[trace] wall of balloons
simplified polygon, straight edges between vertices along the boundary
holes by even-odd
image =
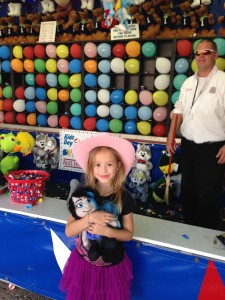
[[[122,133],[140,135],[165,136],[167,132],[167,126],[170,120],[170,112],[178,98],[182,82],[197,69],[192,52],[199,40],[187,39],[172,40],[136,41],[87,42],[64,44],[54,44],[16,45],[12,46],[2,45],[0,49],[1,70],[0,79],[0,122],[12,124],[57,128],[65,128],[79,130],[93,130],[104,132]],[[225,55],[225,40],[221,38],[215,38],[220,56],[217,63],[218,67],[224,70],[225,66],[224,60],[221,56]]]

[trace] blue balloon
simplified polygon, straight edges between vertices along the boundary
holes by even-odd
[[[73,129],[80,130],[82,127],[81,118],[76,116],[73,116],[70,120],[70,124]]]
[[[137,117],[137,108],[134,106],[129,106],[125,108],[124,113],[126,117],[126,118],[131,119],[136,119]]]
[[[28,85],[34,86],[35,84],[35,77],[33,73],[29,73],[25,75],[25,80]]]
[[[150,107],[146,106],[141,106],[138,110],[138,117],[142,120],[146,121],[151,119],[152,117],[152,109]]]
[[[99,74],[98,80],[98,84],[101,88],[105,89],[110,87],[110,77],[109,75],[101,74],[100,76]]]
[[[96,116],[97,109],[95,105],[94,104],[91,104],[87,105],[85,109],[85,113],[88,117],[92,117]]]
[[[98,51],[99,56],[106,58],[110,57],[111,55],[111,45],[107,43],[102,43],[100,44],[99,44],[97,48],[97,53]]]
[[[89,103],[93,103],[96,102],[97,98],[97,94],[96,91],[92,90],[89,90],[85,92],[85,98]]]
[[[39,87],[37,87],[35,92],[36,96],[39,100],[46,100],[46,96],[47,98],[46,93],[46,92],[45,88]]]
[[[57,76],[56,74],[48,73],[46,76],[46,83],[51,87],[56,87],[58,82],[57,81]]]
[[[27,103],[26,101],[25,107],[26,111],[30,113],[32,113],[36,111],[36,108],[35,101],[28,101]]]
[[[69,69],[71,73],[80,73],[81,71],[81,60],[77,59],[72,59],[74,60],[70,61],[69,65]]]
[[[109,121],[105,119],[99,119],[96,123],[96,127],[98,131],[105,132],[107,132],[109,129]]]
[[[10,48],[8,46],[4,45],[0,47],[0,58],[5,59],[11,58],[10,57]]]
[[[106,60],[101,60],[98,64],[98,69],[103,73],[109,73],[111,69],[110,66],[110,61]]]
[[[37,117],[37,123],[41,126],[47,126],[47,116],[44,114],[39,114]]]
[[[97,79],[96,75],[92,74],[86,74],[84,78],[84,84],[85,82],[86,86],[91,87],[96,87],[97,85]]]
[[[124,126],[124,129],[127,134],[132,134],[136,133],[137,126],[135,121],[133,120],[130,120],[126,121],[126,122]]]
[[[116,90],[115,90],[111,93],[110,98],[111,102],[115,104],[118,104],[123,102],[124,96],[124,90],[120,90],[118,89]]]
[[[180,74],[185,73],[189,70],[189,63],[187,59],[185,58],[179,58],[176,62],[175,64],[175,68],[176,72]]]
[[[9,60],[4,60],[1,65],[2,70],[7,73],[11,72],[11,64]]]
[[[110,107],[110,113],[111,117],[115,119],[118,119],[122,118],[123,114],[123,107],[121,105],[117,104],[112,104]]]
[[[24,92],[24,95],[26,99],[30,100],[34,100],[35,98],[35,88],[33,87],[27,87]]]

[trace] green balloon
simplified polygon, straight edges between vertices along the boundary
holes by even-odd
[[[26,73],[25,79],[26,83],[31,86],[34,86],[35,84],[35,78],[34,74],[30,73],[28,73],[27,75]]]
[[[144,56],[149,57],[153,57],[156,53],[156,45],[152,42],[145,42],[142,46],[142,52]]]
[[[53,101],[51,101],[47,104],[46,108],[48,113],[51,114],[57,114],[58,112],[58,103]]]
[[[81,100],[81,90],[77,88],[75,88],[71,90],[70,93],[70,99],[74,102],[80,102]]]
[[[2,84],[2,74],[0,74],[0,84]]]
[[[69,86],[69,76],[66,74],[62,74],[64,73],[58,75],[58,82],[60,86],[65,87],[65,88]]]
[[[37,72],[44,73],[46,70],[45,65],[45,61],[42,59],[35,59],[34,64],[35,69]]]
[[[171,100],[173,104],[175,104],[179,97],[180,93],[180,91],[175,91],[172,95]]]
[[[80,116],[81,114],[81,104],[77,103],[75,103],[71,105],[70,110],[71,114],[74,116]]]
[[[182,85],[187,78],[188,77],[184,74],[179,74],[175,76],[173,80],[173,85],[176,90],[180,90]]]
[[[4,97],[7,98],[12,98],[12,86],[7,86],[5,87],[4,87],[2,92]]]
[[[225,39],[223,38],[216,38],[212,40],[216,43],[217,47],[217,51],[219,55],[220,56],[224,56],[225,54]]]
[[[111,131],[116,133],[121,132],[122,132],[123,126],[123,124],[121,120],[117,119],[112,119],[109,123],[109,127]]]
[[[200,39],[196,40],[193,44],[193,51],[195,51],[199,43],[202,39]]]

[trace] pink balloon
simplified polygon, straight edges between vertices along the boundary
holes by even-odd
[[[0,111],[0,123],[3,123],[4,121],[4,112],[2,111]]]
[[[87,57],[92,58],[96,57],[97,55],[97,47],[94,43],[90,42],[87,42],[84,47],[84,52]]]
[[[56,115],[52,115],[48,117],[47,122],[50,127],[57,127],[58,125],[58,116]]]
[[[56,58],[57,54],[56,56],[56,46],[52,44],[50,44],[46,46],[46,53],[48,57],[52,58]]]
[[[57,63],[57,69],[62,73],[68,73],[69,69],[69,64],[67,60],[65,59],[59,59]]]
[[[150,105],[152,102],[152,93],[150,91],[146,90],[142,90],[139,94],[139,98],[140,102],[144,105]]]
[[[164,121],[167,117],[167,112],[168,114],[167,108],[164,106],[160,106],[162,107],[158,107],[154,110],[153,115],[153,117],[155,121],[160,122]]]
[[[37,110],[38,110],[38,112],[42,113],[46,113],[46,102],[44,101],[37,101],[35,105]]]

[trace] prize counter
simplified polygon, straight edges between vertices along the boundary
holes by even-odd
[[[216,236],[222,232],[144,216],[134,214],[135,229],[133,241],[125,243],[126,250],[133,263],[134,271],[134,278],[132,288],[132,300],[146,300],[151,299],[156,300],[173,299],[197,299],[201,300],[214,299],[220,300],[225,299],[225,248],[222,244],[214,242]],[[34,206],[29,206],[13,202],[9,196],[1,195],[0,204],[0,230],[1,234],[0,249],[1,254],[0,263],[0,278],[39,294],[55,299],[65,299],[65,295],[59,291],[58,287],[61,276],[61,271],[70,252],[75,246],[74,238],[67,238],[64,233],[68,212],[65,201],[58,199],[46,197]]]

